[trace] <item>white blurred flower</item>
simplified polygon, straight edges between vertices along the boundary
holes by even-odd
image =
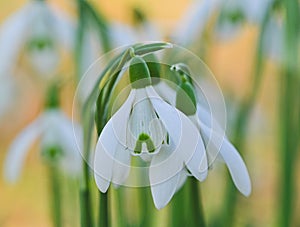
[[[133,18],[133,25],[128,25],[116,22],[112,23],[110,27],[110,35],[112,39],[113,47],[118,47],[126,45],[130,45],[143,42],[152,41],[164,40],[163,36],[161,32],[158,27],[158,25],[153,22],[148,20],[143,12],[139,8],[135,8],[132,10]]]
[[[82,141],[78,141],[81,137],[75,139],[72,122],[64,113],[57,109],[49,109],[43,113],[34,121],[25,128],[15,139],[9,149],[7,157],[5,161],[4,170],[5,178],[11,182],[15,182],[18,178],[24,164],[27,152],[29,152],[31,146],[36,140],[40,140],[41,155],[44,156],[45,161],[53,161],[62,171],[66,172],[69,176],[74,177],[78,176],[80,174],[81,166],[81,157],[78,151],[82,145]],[[81,129],[79,125],[73,125],[77,135],[81,135]]]
[[[263,48],[265,53],[272,59],[276,61],[280,62],[283,60],[284,40],[284,34],[282,21],[278,18],[276,16],[272,16],[267,24],[265,34],[263,38]]]
[[[74,27],[71,21],[60,11],[50,6],[44,1],[31,1],[24,6],[5,21],[0,28],[0,75],[7,74],[12,75],[12,74],[21,52],[24,50],[30,62],[36,71],[44,76],[52,75],[53,72],[59,64],[60,56],[60,50],[65,48],[69,51],[73,49],[74,45]]]
[[[143,161],[150,162],[149,173],[149,179],[151,187],[151,191],[155,206],[159,209],[167,205],[178,188],[183,183],[185,176],[182,176],[186,169],[201,182],[206,178],[207,172],[207,163],[204,145],[200,135],[197,129],[189,119],[184,114],[173,107],[158,95],[151,85],[149,72],[143,61],[138,58],[134,58],[136,64],[144,64],[137,71],[148,75],[149,76],[142,75],[145,81],[141,81],[143,85],[134,85],[131,78],[132,89],[127,99],[115,114],[109,120],[102,131],[98,140],[95,153],[94,165],[95,177],[96,183],[101,192],[106,192],[111,182],[121,186],[125,182],[129,175],[131,163],[131,156],[139,156]],[[137,75],[134,74],[135,80]]]
[[[159,31],[155,25],[149,22],[144,23],[138,27],[134,27],[127,25],[119,23],[112,23],[110,27],[110,33],[112,40],[113,45],[114,47],[118,47],[126,45],[148,41],[152,41],[163,40],[163,38]]]
[[[170,36],[173,41],[177,43],[185,46],[193,43],[200,38],[208,22],[212,15],[218,8],[221,0],[194,0],[188,8],[176,27],[174,33]]]
[[[221,39],[228,39],[234,37],[241,29],[246,22],[254,24],[261,24],[264,16],[268,7],[270,0],[263,1],[259,0],[229,0],[225,1],[222,1],[222,4],[220,8],[220,14],[217,21],[216,30],[216,35]]]

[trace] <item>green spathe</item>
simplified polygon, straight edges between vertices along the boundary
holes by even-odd
[[[150,74],[150,75],[152,79],[152,83],[153,85],[157,84],[160,80],[159,81],[160,75],[160,69],[161,71],[160,63],[158,63],[158,60],[155,54],[151,53],[145,56],[144,55],[144,59],[148,67]]]
[[[189,116],[192,115],[194,115],[196,112],[196,97],[195,95],[193,86],[188,82],[186,81],[180,85],[176,95],[176,108],[183,112],[184,113]]]
[[[145,88],[147,86],[151,85],[151,81],[150,72],[148,67],[146,63],[142,57],[138,56],[134,56],[131,61],[129,68],[129,75],[132,88],[137,89],[141,88]]]

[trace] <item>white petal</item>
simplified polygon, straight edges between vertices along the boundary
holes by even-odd
[[[129,96],[125,102],[121,107],[111,118],[105,126],[98,140],[95,152],[94,167],[94,174],[96,183],[101,192],[106,192],[112,179],[114,162],[116,150],[120,144],[121,145],[125,146],[126,142],[126,130],[129,116],[134,98],[135,94],[135,90],[132,90],[129,95]]]
[[[180,174],[183,167],[182,162],[178,162],[168,163],[172,165],[166,165],[166,160],[169,160],[172,155],[172,151],[166,147],[161,149],[159,153],[153,157],[150,167],[149,171],[149,175],[152,195],[156,209],[160,209],[167,205],[176,191],[178,183],[180,179]],[[171,173],[170,175],[165,172]]]
[[[195,177],[200,181],[204,181],[207,176],[208,165],[207,161],[205,148],[203,143],[202,138],[199,138],[197,146],[195,151],[193,155],[190,160],[186,163],[188,169],[192,174]]]
[[[120,144],[117,148],[115,155],[115,161],[114,159],[113,169],[112,182],[117,185],[122,185],[125,181],[129,175],[130,169],[130,164],[131,158],[130,151],[123,146],[121,145]]]
[[[32,145],[32,144],[42,132],[44,130],[43,126],[44,116],[42,115],[33,122],[28,126],[19,134],[10,147],[8,153],[8,155],[5,161],[4,168],[4,175],[7,180],[11,182],[15,182],[19,176],[24,162],[26,154],[29,150],[30,145]]]
[[[162,120],[163,123],[167,130],[170,135],[171,133],[171,138],[173,138],[174,142],[179,142],[182,132],[182,128],[181,115],[179,111],[175,108],[173,107],[163,100],[161,98],[155,91],[152,87],[147,87],[147,90],[148,96],[156,112],[159,116],[160,120]]]
[[[94,161],[94,175],[96,183],[98,187],[101,192],[106,192],[109,186],[112,176],[113,167],[114,159],[115,152],[117,147],[118,141],[115,134],[114,133],[112,121],[109,121],[104,128],[98,140],[96,147]]]
[[[188,176],[188,173],[186,169],[183,169],[180,173],[180,177],[177,185],[176,192],[180,190],[182,188],[186,181]]]
[[[30,3],[25,6],[21,9],[8,18],[2,25],[0,29],[0,76],[2,76],[6,73],[11,73],[13,65],[17,62],[18,55],[21,50],[22,46],[25,42],[26,38],[26,33],[28,30],[31,20],[31,16],[32,4]]]
[[[234,183],[240,192],[246,196],[248,196],[251,192],[251,183],[249,175],[246,166],[238,152],[232,144],[223,136],[215,132],[210,130],[208,127],[201,123],[201,129],[203,133],[204,133],[206,137],[210,137],[211,132],[212,134],[212,141],[220,153],[225,162],[226,163],[229,170]],[[220,141],[222,141],[222,144],[220,148],[220,145]]]
[[[153,88],[149,86],[147,88],[148,96],[150,99],[156,112],[158,115],[160,120],[163,122],[164,126],[169,134],[170,139],[175,143],[176,151],[181,156],[182,160],[186,162],[189,161],[196,150],[198,142],[201,138],[197,128],[194,125],[189,118],[180,111],[170,105],[160,98]]]
[[[147,134],[150,138],[153,143],[154,147],[153,149],[157,150],[161,145],[165,139],[166,135],[165,129],[163,127],[162,122],[158,118],[152,105],[150,100],[148,99],[146,89],[136,89],[136,95],[134,103],[132,112],[131,112],[128,124],[127,137],[127,145],[129,149],[133,152],[139,137],[142,133]],[[148,149],[145,143],[141,152],[149,153]]]
[[[160,184],[154,185],[151,186],[151,191],[155,206],[158,209],[160,209],[164,207],[168,204],[175,193],[177,188],[178,183],[180,176],[180,174],[176,174],[175,176]]]
[[[171,82],[169,83],[165,81],[161,80],[159,80],[161,81],[153,86],[157,93],[165,100],[170,104],[174,106],[175,106],[176,102],[176,87],[171,85],[174,85]]]
[[[51,126],[56,125],[56,130],[55,128],[56,136],[58,145],[63,149],[64,155],[60,162],[60,167],[65,170],[68,175],[74,177],[79,175],[81,171],[82,158],[80,154],[78,149],[82,149],[82,129],[79,125],[75,123],[74,128],[72,122],[64,113],[60,111],[56,111],[55,122],[53,122]],[[73,130],[76,130],[76,138]]]
[[[52,9],[53,19],[55,26],[55,30],[56,28],[58,42],[62,47],[67,48],[68,52],[74,50],[75,46],[75,42],[76,30],[75,25],[71,19],[63,12],[60,11],[56,9]]]
[[[205,28],[206,24],[213,12],[218,6],[220,1],[218,0],[205,0],[203,1],[194,1],[187,10],[184,16],[180,22],[178,27],[176,29],[175,33],[172,35],[174,40],[179,43],[183,45],[187,45],[192,43],[193,42],[195,38],[199,37]]]
[[[249,196],[251,192],[251,183],[249,175],[246,167],[244,162],[238,152],[235,148],[229,141],[225,139],[220,151],[221,154],[223,158],[226,163],[229,170],[234,183],[240,192],[246,196]]]

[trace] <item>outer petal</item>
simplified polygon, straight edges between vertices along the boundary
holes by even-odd
[[[223,158],[226,163],[229,170],[232,178],[236,186],[239,190],[240,192],[246,196],[249,196],[251,192],[251,183],[249,175],[247,169],[243,160],[235,148],[229,141],[225,139],[220,151]]]
[[[198,143],[195,151],[193,154],[192,158],[186,163],[187,167],[191,172],[193,176],[197,178],[200,181],[204,181],[207,176],[208,164],[206,156],[206,152],[205,149],[204,144],[201,137],[198,139]]]
[[[229,170],[234,183],[240,192],[246,196],[248,196],[251,192],[251,183],[249,175],[246,166],[238,152],[232,144],[224,137],[222,139],[222,136],[213,131],[212,130],[213,137],[212,135],[213,140],[212,142],[216,144],[218,144],[220,140],[224,140],[220,148],[220,153],[226,163]],[[209,137],[211,132],[210,129],[203,124],[201,124],[201,127],[202,131],[205,135],[205,136]]]
[[[105,126],[98,140],[95,153],[94,166],[94,174],[96,183],[101,192],[106,192],[112,179],[113,175],[113,169],[115,158],[116,150],[120,144],[121,145],[125,146],[126,136],[126,130],[129,116],[134,98],[135,94],[135,90],[132,90],[124,104],[121,107],[112,117]]]
[[[163,123],[171,139],[176,144],[176,150],[180,150],[180,152],[184,161],[189,161],[197,147],[198,141],[201,138],[197,128],[194,125],[189,118],[180,111],[170,105],[160,98],[152,87],[148,87],[147,92],[153,106],[160,119]]]
[[[160,80],[160,82],[153,86],[156,91],[161,97],[172,105],[175,106],[176,100],[176,90],[171,87],[171,82],[170,85],[166,82],[164,80]]]
[[[186,181],[189,174],[188,173],[186,169],[183,169],[180,173],[180,177],[177,185],[176,192],[180,190],[182,188]]]
[[[9,149],[7,158],[6,158],[4,166],[4,175],[7,180],[11,182],[15,182],[19,176],[22,167],[25,159],[26,154],[29,150],[30,145],[32,144],[37,137],[41,134],[44,129],[44,123],[43,125],[45,119],[43,115],[39,117],[22,131],[17,137],[12,144]]]
[[[187,10],[186,13],[179,24],[179,25],[176,30],[176,31],[173,35],[174,40],[179,43],[183,45],[191,44],[194,40],[193,39],[200,36],[204,29],[206,24],[213,12],[218,6],[220,0],[206,0],[202,1],[194,1],[191,5]]]
[[[57,37],[59,44],[63,47],[65,47],[70,51],[74,50],[75,46],[75,36],[76,30],[75,25],[71,20],[71,19],[67,17],[68,16],[59,10],[53,9],[52,8],[53,19],[56,27],[55,28],[57,33]]]
[[[110,25],[110,34],[112,41],[112,42],[116,47],[133,44],[134,43],[136,43],[137,38],[135,33],[133,29],[129,26],[123,24],[117,23],[113,23],[111,27]]]
[[[168,167],[163,164],[172,154],[172,149],[168,146],[164,146],[158,154],[153,157],[149,171],[149,175],[151,186],[151,191],[155,206],[158,209],[160,209],[167,205],[173,196],[176,191],[180,178],[181,171],[177,172],[170,176],[165,176],[165,180],[160,177],[166,172]],[[177,168],[182,169],[183,165],[178,162],[172,164],[179,165]],[[168,166],[171,168],[173,166]]]
[[[112,182],[117,185],[120,185],[125,182],[125,181],[129,175],[130,169],[130,164],[131,158],[130,151],[128,150],[123,146],[119,144],[116,150],[115,156],[115,160],[113,165],[113,169]]]
[[[199,143],[201,139],[200,135],[197,128],[194,125],[185,115],[171,106],[165,102],[150,88],[149,91],[149,97],[160,119],[163,123],[169,134],[170,140],[170,144],[168,148],[172,153],[163,163],[160,164],[164,166],[164,171],[160,173],[159,180],[157,183],[161,182],[169,177],[172,177],[180,171],[181,171],[183,167],[183,163],[187,163],[191,162],[189,166],[194,168],[196,162],[206,158],[205,153],[203,148],[203,144]],[[199,179],[204,179],[206,175],[207,168],[204,169],[202,175],[200,176],[199,168],[200,162],[199,162],[196,169],[192,168],[192,173]],[[202,157],[200,156],[202,151]],[[161,150],[160,153],[164,151]],[[202,163],[207,163],[206,161]]]
[[[11,16],[5,21],[1,27],[0,32],[0,76],[2,76],[6,73],[11,73],[12,67],[17,60],[18,55],[26,39],[25,35],[27,31],[31,21],[31,17],[32,3],[30,3],[17,12]]]

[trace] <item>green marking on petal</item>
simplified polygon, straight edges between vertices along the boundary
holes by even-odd
[[[61,148],[56,146],[52,146],[52,147],[43,148],[41,154],[43,158],[46,162],[53,163],[57,162],[63,155],[63,152]]]
[[[142,151],[142,144],[145,143],[146,143],[147,149],[149,153],[151,153],[155,151],[155,147],[153,142],[148,134],[144,133],[141,133],[139,136],[138,141],[137,139],[136,145],[134,151],[134,153],[136,153],[140,154]]]

